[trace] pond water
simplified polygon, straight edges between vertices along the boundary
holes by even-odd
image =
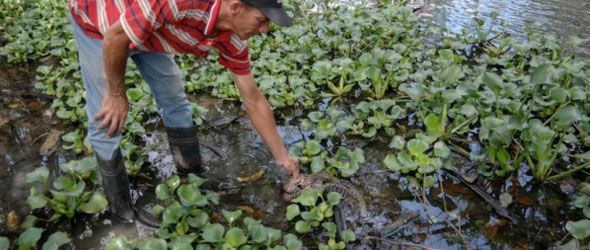
[[[563,226],[568,217],[575,214],[563,197],[572,192],[574,183],[565,182],[558,185],[534,186],[524,168],[516,178],[498,182],[480,180],[477,184],[496,199],[504,192],[512,193],[514,201],[509,210],[510,215],[519,221],[515,224],[495,213],[491,206],[460,182],[447,175],[443,175],[435,187],[422,193],[415,186],[412,179],[395,174],[384,172],[381,161],[388,152],[387,142],[367,144],[357,138],[345,138],[346,144],[359,146],[364,150],[367,161],[364,166],[350,181],[358,190],[367,205],[367,216],[361,221],[354,218],[348,226],[355,231],[362,241],[354,248],[404,248],[415,244],[442,249],[469,247],[474,248],[546,248],[559,242],[566,234]],[[249,216],[262,220],[265,224],[285,230],[292,229],[285,220],[286,203],[281,200],[281,180],[285,179],[285,174],[272,165],[271,156],[238,103],[222,101],[205,97],[199,97],[194,100],[209,109],[202,130],[201,141],[220,155],[202,146],[203,160],[212,167],[214,176],[232,181],[235,188],[221,191],[221,206],[228,209],[242,208]],[[16,213],[20,219],[28,214],[25,201],[30,186],[24,181],[24,175],[36,167],[45,165],[53,169],[73,157],[60,148],[59,142],[53,146],[56,152],[49,157],[40,155],[39,150],[49,132],[59,128],[67,132],[67,126],[62,124],[50,112],[49,103],[29,89],[21,90],[14,88],[20,83],[27,83],[32,79],[23,71],[4,65],[1,85],[5,94],[10,93],[11,98],[3,98],[1,102],[0,143],[0,185],[4,187],[0,192],[0,235],[7,235],[13,239],[17,236],[7,219],[9,213]],[[73,242],[68,248],[77,249],[101,249],[110,239],[122,233],[130,237],[146,237],[153,230],[140,224],[126,225],[112,223],[107,213],[95,217],[81,216],[74,219],[74,223],[65,223],[58,228],[71,234]],[[154,122],[143,139],[147,144],[145,151],[148,161],[141,174],[131,179],[132,195],[135,201],[151,196],[156,185],[175,172],[163,130]],[[301,140],[306,132],[287,124],[281,124],[280,131],[285,141],[289,145]],[[238,176],[248,176],[260,170],[265,170],[264,176],[257,181],[241,185],[235,181]],[[388,239],[375,240],[385,227],[401,223],[401,227]],[[304,237],[304,241],[314,245],[312,237]],[[403,221],[410,214],[416,216],[410,221]],[[469,169],[458,165],[469,174]]]
[[[526,39],[526,26],[535,25],[533,29],[537,31],[554,33],[564,38],[574,35],[584,39],[590,39],[590,1],[584,0],[470,0],[415,0],[410,2],[414,7],[426,6],[431,12],[424,15],[429,16],[434,24],[441,25],[454,32],[460,32],[462,28],[473,26],[472,18],[476,16],[488,20],[492,12],[499,12],[499,18],[507,22],[507,32],[519,39]],[[590,42],[586,42],[576,53],[590,59]]]
[[[513,223],[494,212],[493,208],[470,189],[445,173],[435,187],[422,193],[413,184],[413,179],[383,171],[381,160],[388,152],[387,142],[366,144],[356,138],[346,138],[346,144],[360,146],[365,152],[366,163],[350,181],[359,191],[367,204],[367,218],[350,225],[363,241],[354,248],[404,248],[425,246],[442,249],[480,248],[485,249],[495,248],[522,249],[552,247],[566,239],[565,222],[580,215],[569,204],[576,183],[565,181],[558,184],[536,186],[524,168],[515,176],[505,181],[484,181],[480,179],[475,183],[497,200],[502,193],[510,193],[514,199],[507,212],[518,221]],[[53,169],[73,157],[62,149],[59,141],[51,147],[55,152],[46,157],[39,154],[51,131],[67,131],[71,129],[51,113],[49,99],[33,90],[33,67],[8,66],[0,59],[0,177],[0,234],[15,239],[14,221],[10,221],[9,214],[17,214],[17,218],[23,218],[28,212],[24,203],[30,186],[24,181],[24,175],[36,167],[45,165]],[[264,170],[265,174],[260,180],[247,184],[233,183],[236,188],[222,191],[222,206],[229,209],[242,208],[248,215],[262,220],[267,225],[285,230],[291,228],[284,218],[286,203],[281,200],[280,186],[285,174],[274,167],[268,151],[238,103],[198,96],[195,101],[209,109],[201,134],[201,141],[219,152],[220,157],[207,148],[202,148],[204,161],[212,167],[214,175],[230,180]],[[543,23],[539,30],[555,32],[563,36],[574,35],[590,39],[590,14],[590,0],[570,0],[566,1],[546,0],[486,1],[432,0],[412,3],[417,6],[428,5],[432,10],[422,15],[432,22],[443,25],[457,32],[463,27],[469,27],[473,16],[487,16],[494,11],[499,11],[501,18],[509,21],[508,30],[517,37],[523,38],[525,24],[536,22]],[[59,230],[68,231],[73,239],[70,249],[101,249],[108,240],[122,233],[134,238],[149,235],[152,230],[139,224],[129,225],[113,224],[105,213],[95,217],[79,217]],[[152,195],[155,185],[175,172],[163,130],[155,121],[142,139],[147,143],[145,153],[149,161],[142,174],[131,179],[134,201]],[[280,120],[280,132],[288,146],[303,139],[302,131]],[[376,239],[382,229],[397,223],[409,214],[416,215],[414,219],[401,222],[401,227],[388,239]],[[590,46],[588,42],[578,53],[588,57]],[[467,174],[475,171],[465,166],[458,166]],[[310,243],[314,239],[303,239]]]

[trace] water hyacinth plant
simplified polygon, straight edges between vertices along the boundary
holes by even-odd
[[[312,188],[302,191],[300,195],[293,200],[291,205],[287,206],[286,217],[288,221],[295,221],[295,229],[298,233],[303,234],[309,233],[320,226],[327,232],[328,236],[327,242],[320,243],[319,249],[345,249],[347,242],[355,241],[355,235],[350,229],[342,231],[340,237],[342,241],[336,241],[337,228],[335,223],[329,221],[334,215],[335,206],[339,203],[342,197],[338,192],[330,192],[324,196],[324,190],[320,188]]]
[[[88,157],[77,161],[71,161],[60,166],[63,175],[56,178],[53,182],[51,189],[45,190],[45,185],[48,181],[49,177],[49,170],[45,167],[40,167],[29,173],[26,177],[27,182],[35,184],[31,189],[27,202],[28,206],[33,210],[39,210],[47,206],[52,210],[49,215],[48,222],[53,222],[63,217],[72,218],[78,212],[90,214],[96,214],[104,210],[108,204],[105,195],[96,190],[100,182],[100,177],[96,169],[96,162],[94,157]]]
[[[302,245],[301,241],[292,234],[283,234],[280,230],[264,226],[261,222],[250,217],[242,217],[242,210],[231,211],[223,210],[221,212],[225,221],[223,224],[212,220],[210,215],[214,212],[214,205],[219,205],[219,194],[212,191],[201,192],[201,186],[207,181],[193,174],[189,174],[185,181],[175,174],[156,187],[156,196],[161,203],[152,207],[151,214],[161,218],[161,226],[156,231],[154,237],[138,239],[128,239],[124,236],[116,237],[107,243],[106,249],[200,249],[258,249],[262,248],[282,250],[301,249]]]
[[[288,109],[298,110],[291,121],[302,128],[305,140],[292,145],[290,151],[300,159],[304,171],[318,172],[324,169],[336,177],[351,177],[364,167],[365,161],[362,145],[389,144],[390,150],[383,159],[376,159],[388,170],[419,178],[424,188],[433,187],[439,168],[456,167],[452,157],[460,156],[486,168],[479,173],[486,178],[509,178],[526,167],[538,182],[558,180],[588,167],[588,157],[584,157],[590,146],[590,72],[586,62],[565,52],[554,35],[529,32],[524,43],[492,28],[479,18],[475,19],[472,26],[455,35],[434,27],[423,27],[409,7],[388,3],[372,9],[369,5],[335,6],[308,0],[285,1],[285,7],[297,17],[294,26],[249,40],[257,83],[278,113]],[[80,155],[90,153],[83,132],[87,122],[83,111],[84,100],[75,47],[69,31],[66,2],[49,0],[34,1],[0,0],[0,29],[3,39],[0,53],[13,63],[38,62],[35,87],[53,98],[52,108],[56,116],[72,125],[72,131],[62,137],[68,149]],[[166,219],[165,227],[160,230],[160,239],[150,238],[143,242],[120,238],[112,246],[146,247],[184,244],[187,239],[201,247],[259,245],[263,247],[286,247],[299,244],[286,235],[281,244],[276,232],[266,227],[267,237],[264,243],[250,237],[245,217],[241,225],[210,225],[206,242],[202,236],[207,207],[216,205],[213,193],[194,193],[187,191],[201,187],[198,180],[181,187],[174,180],[158,188],[159,197],[173,200],[158,209]],[[131,174],[138,173],[146,162],[141,135],[150,130],[148,122],[157,116],[155,104],[137,70],[131,64],[126,73],[127,94],[132,103],[121,145],[126,167]],[[100,196],[81,191],[94,186],[94,180],[72,176],[59,179],[48,194],[38,186],[32,188],[28,203],[34,208],[50,207],[56,219],[93,209],[83,205]],[[236,100],[240,98],[229,74],[214,62],[218,55],[212,54],[208,60],[182,56],[176,58],[185,78],[187,94],[206,93],[225,100]],[[204,109],[195,104],[195,122],[200,125]],[[568,230],[588,228],[587,222],[570,224]],[[468,147],[474,144],[481,145],[481,152]],[[573,39],[573,48],[581,43],[581,39]],[[331,235],[331,223],[323,227]],[[339,246],[328,242],[327,246],[333,249]],[[321,8],[324,12],[308,11]],[[574,233],[579,239],[585,234]],[[32,176],[44,176],[40,171]]]

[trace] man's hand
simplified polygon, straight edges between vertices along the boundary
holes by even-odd
[[[98,130],[105,128],[108,128],[107,134],[109,137],[116,133],[119,133],[123,130],[128,112],[128,101],[127,96],[123,94],[124,95],[106,95],[102,101],[102,108],[94,117],[95,120],[103,120],[97,127]]]
[[[288,171],[291,176],[291,180],[296,180],[300,178],[300,170],[298,160],[290,155],[288,155],[282,159],[278,159],[276,160],[276,164],[281,167]]]
[[[107,94],[103,97],[101,110],[95,115],[94,120],[103,120],[97,127],[98,130],[108,128],[107,134],[109,137],[116,133],[120,133],[123,130],[128,112],[129,103],[126,95],[124,78],[127,59],[128,55],[130,40],[124,31],[119,20],[106,31],[103,40],[103,63],[108,86]]]

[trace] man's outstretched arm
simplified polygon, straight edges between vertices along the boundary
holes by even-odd
[[[270,106],[266,98],[256,85],[252,74],[242,75],[233,74],[233,79],[242,97],[247,113],[251,119],[254,126],[269,148],[277,164],[288,171],[293,179],[299,179],[299,165],[297,160],[289,154],[278,133],[275,120]]]

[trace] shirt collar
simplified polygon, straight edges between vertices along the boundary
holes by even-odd
[[[207,23],[205,27],[204,35],[207,36],[211,34],[215,27],[215,23],[217,20],[218,15],[220,10],[221,0],[213,0],[213,2],[210,10],[208,19]]]

